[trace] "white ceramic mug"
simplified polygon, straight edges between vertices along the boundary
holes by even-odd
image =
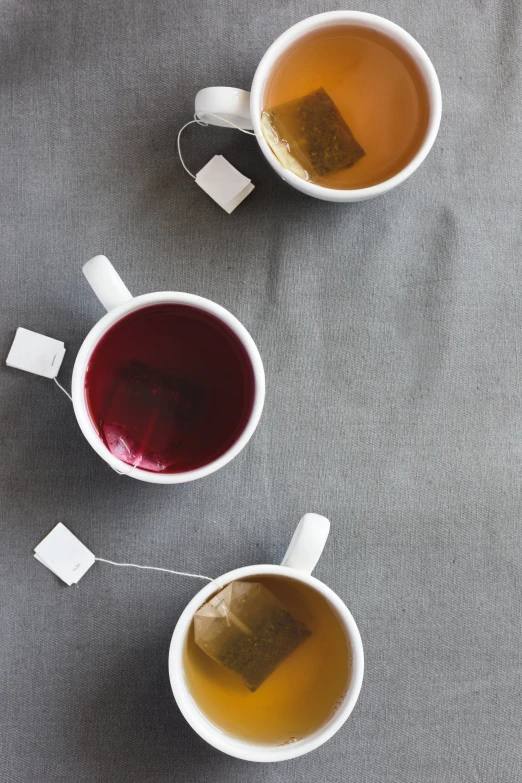
[[[191,481],[213,473],[234,458],[246,445],[256,428],[262,412],[265,394],[265,376],[260,354],[252,338],[243,325],[225,308],[203,297],[181,292],[159,292],[133,297],[106,256],[96,256],[84,265],[83,271],[94,291],[108,312],[91,330],[85,339],[77,355],[72,376],[72,397],[74,409],[81,430],[92,447],[111,467],[138,480],[161,484],[173,484]],[[153,472],[130,466],[113,455],[100,437],[93,423],[87,406],[85,390],[85,377],[90,358],[99,341],[111,326],[131,312],[149,305],[171,303],[187,305],[207,311],[227,325],[238,337],[246,350],[252,366],[254,378],[254,397],[252,409],[248,422],[238,438],[225,453],[205,466],[182,473]]]
[[[195,112],[199,118],[210,124],[231,127],[228,123],[210,115],[218,115],[244,129],[254,130],[261,149],[270,164],[281,177],[291,185],[305,194],[324,200],[336,202],[352,202],[365,200],[385,193],[403,182],[417,169],[426,157],[434,142],[440,125],[442,104],[440,85],[434,67],[425,51],[413,37],[398,25],[377,15],[355,11],[333,11],[312,16],[294,25],[285,32],[270,46],[257,67],[250,92],[230,87],[209,87],[198,92],[195,101]],[[263,137],[260,125],[265,85],[272,68],[284,52],[301,37],[316,29],[341,24],[348,24],[367,27],[384,34],[395,41],[412,57],[425,81],[430,107],[428,125],[423,142],[412,160],[397,174],[381,183],[365,188],[351,190],[327,188],[304,180],[282,166]]]
[[[337,594],[311,574],[320,557],[328,536],[330,524],[326,518],[316,514],[306,514],[300,521],[281,565],[257,565],[240,568],[225,574],[207,585],[191,600],[179,618],[172,637],[169,654],[169,672],[171,685],[178,707],[192,728],[205,740],[219,750],[237,758],[258,762],[284,761],[308,753],[323,744],[339,730],[353,710],[361,690],[364,668],[364,657],[361,637],[355,621],[347,607]],[[351,678],[341,703],[336,708],[330,718],[312,734],[283,745],[258,744],[241,740],[219,729],[200,710],[190,691],[184,673],[184,650],[195,612],[215,593],[233,581],[251,577],[258,575],[277,575],[304,583],[318,592],[326,599],[336,615],[343,629],[352,654]]]

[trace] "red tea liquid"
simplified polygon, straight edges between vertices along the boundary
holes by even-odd
[[[158,304],[136,310],[113,325],[102,338],[91,355],[86,372],[85,389],[88,410],[100,437],[112,453],[128,464],[156,472],[178,473],[196,469],[209,464],[228,450],[243,432],[251,414],[255,390],[253,368],[249,357],[240,340],[230,328],[213,315],[196,307],[174,304]]]

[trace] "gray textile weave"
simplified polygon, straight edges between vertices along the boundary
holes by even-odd
[[[95,253],[106,253],[134,293],[171,289],[198,293],[221,303],[240,318],[258,342],[267,373],[267,402],[259,429],[241,457],[208,479],[178,487],[153,486],[116,476],[97,456],[79,432],[70,404],[52,382],[1,366],[1,670],[0,783],[157,783],[171,781],[234,783],[436,783],[522,781],[522,669],[521,550],[522,476],[521,325],[522,321],[521,210],[522,7],[519,0],[376,0],[355,7],[381,14],[405,26],[427,49],[440,76],[444,118],[437,143],[423,166],[404,186],[375,201],[345,206],[314,201],[291,190],[275,176],[252,139],[230,130],[190,128],[183,143],[188,165],[197,170],[219,152],[253,180],[257,188],[231,217],[221,210],[182,171],[175,150],[176,131],[190,117],[196,90],[216,83],[248,88],[258,60],[276,35],[303,17],[335,7],[318,0],[259,0],[3,0],[0,6],[0,131],[1,355],[4,359],[19,324],[66,341],[67,352],[60,378],[67,387],[76,351],[103,310],[81,276],[81,264]],[[199,585],[191,580],[95,565],[77,588],[67,588],[32,558],[32,547],[61,519],[99,556],[215,575],[248,563],[278,562],[301,514],[312,509],[332,520],[332,536],[316,573],[344,598],[358,622],[365,646],[367,668],[360,701],[342,732],[311,756],[279,765],[253,765],[228,758],[205,744],[182,719],[172,699],[167,676],[167,648],[177,616]]]

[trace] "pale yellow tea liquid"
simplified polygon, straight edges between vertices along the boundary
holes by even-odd
[[[190,630],[184,656],[184,669],[187,685],[200,710],[220,729],[240,739],[266,744],[284,744],[311,734],[332,716],[347,690],[351,677],[352,657],[351,648],[336,614],[325,599],[309,587],[293,580],[275,576],[257,576],[248,581],[260,582],[274,594],[294,617],[306,624],[312,634],[252,693],[241,678],[206,655],[195,643],[193,629]]]
[[[331,98],[354,137],[365,153],[354,165],[319,177],[310,176],[311,180],[325,187],[341,189],[358,189],[378,184],[390,178],[402,170],[416,154],[426,134],[429,118],[429,103],[426,85],[418,67],[408,53],[390,38],[371,29],[357,26],[341,25],[317,30],[303,37],[287,50],[275,64],[268,78],[263,97],[263,112],[269,112],[278,106],[306,96],[322,88]],[[290,153],[293,141],[289,138]]]

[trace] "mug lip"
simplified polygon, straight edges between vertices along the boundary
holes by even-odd
[[[263,409],[265,396],[265,376],[262,360],[255,342],[247,330],[235,316],[219,304],[200,296],[181,292],[166,291],[139,295],[106,313],[92,328],[83,341],[76,358],[72,374],[71,391],[74,411],[80,428],[87,440],[97,453],[112,467],[124,475],[128,471],[131,477],[145,482],[159,484],[176,484],[189,482],[206,476],[220,469],[233,459],[246,445],[252,436],[258,424]],[[193,306],[211,313],[232,329],[246,350],[250,360],[254,377],[254,398],[251,412],[246,425],[236,441],[219,457],[206,465],[196,469],[179,473],[156,473],[138,468],[131,469],[129,465],[113,455],[102,441],[95,428],[88,410],[85,392],[85,377],[90,357],[99,341],[112,325],[131,312],[155,304],[165,303]]]
[[[307,18],[289,28],[276,39],[266,51],[255,72],[251,90],[251,118],[259,146],[269,163],[283,179],[301,192],[320,199],[337,202],[349,202],[365,200],[386,193],[407,179],[421,164],[428,154],[437,136],[441,120],[442,102],[440,83],[433,64],[424,49],[413,36],[397,24],[381,16],[365,12],[339,10],[317,14]],[[427,130],[423,141],[413,158],[400,172],[378,184],[358,189],[342,189],[327,188],[304,180],[282,166],[270,148],[262,133],[260,124],[262,107],[262,99],[266,80],[274,63],[293,42],[315,28],[326,27],[339,22],[349,22],[376,30],[393,39],[403,47],[414,60],[424,79],[427,88],[430,110]]]
[[[272,762],[288,760],[308,753],[325,743],[343,726],[353,710],[360,694],[364,672],[364,654],[361,636],[355,620],[345,603],[330,587],[306,572],[285,566],[264,564],[242,567],[222,575],[203,587],[189,602],[178,619],[171,640],[168,660],[169,676],[174,698],[183,716],[200,737],[217,749],[231,756],[248,761],[259,762]],[[329,720],[312,734],[293,743],[280,746],[258,744],[237,739],[218,728],[200,711],[191,695],[184,676],[183,656],[186,638],[194,615],[200,606],[216,592],[235,580],[256,575],[276,575],[299,581],[315,589],[328,600],[342,624],[351,646],[352,654],[352,670],[350,682],[341,704]]]

